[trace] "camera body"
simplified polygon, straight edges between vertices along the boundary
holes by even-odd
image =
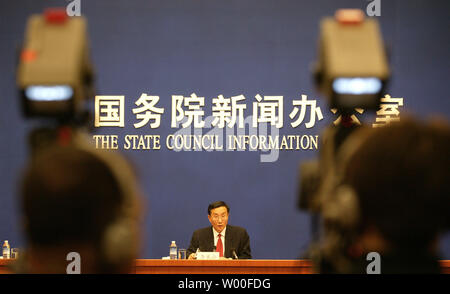
[[[390,73],[385,50],[377,21],[373,19],[365,19],[361,17],[355,17],[354,13],[342,16],[342,12],[338,11],[335,18],[328,17],[321,20],[318,55],[318,59],[314,66],[313,72],[317,89],[328,99],[328,103],[331,108],[335,108],[343,112],[353,111],[354,108],[362,108],[366,110],[376,110],[379,105],[382,93],[389,78]]]
[[[312,259],[320,272],[351,272],[356,263],[347,252],[354,236],[359,218],[358,200],[351,187],[347,187],[340,181],[348,158],[363,139],[357,130],[364,127],[352,119],[352,114],[359,109],[375,112],[379,107],[381,98],[390,76],[386,53],[377,21],[373,19],[365,20],[363,12],[359,10],[338,10],[335,17],[328,17],[321,20],[318,54],[318,58],[313,67],[313,75],[316,87],[327,100],[329,107],[334,109],[341,115],[341,119],[325,129],[322,134],[319,152],[319,158],[300,164],[299,183],[300,183],[297,207],[311,213],[312,241],[306,257]]]
[[[86,20],[82,17],[68,17],[64,10],[49,9],[42,15],[33,15],[28,19],[24,42],[19,58],[16,78],[22,105],[23,112],[26,117],[46,117],[69,120],[80,114],[83,110],[85,100],[93,95],[93,70],[89,55]]]

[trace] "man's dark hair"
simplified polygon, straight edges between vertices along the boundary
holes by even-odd
[[[208,210],[208,215],[212,214],[211,213],[211,210],[221,207],[226,207],[228,214],[230,210],[230,209],[228,205],[223,201],[218,201],[214,202],[210,204],[209,203]]]
[[[120,212],[120,208],[124,200],[121,187],[110,168],[100,159],[88,152],[72,147],[55,147],[41,152],[31,161],[26,170],[22,182],[21,193],[22,211],[24,215],[27,238],[30,243],[36,246],[57,246],[73,242],[80,243],[87,242],[96,244],[102,236],[105,229],[117,216]]]
[[[361,229],[370,225],[374,225],[388,242],[397,247],[408,248],[425,248],[443,231],[448,229],[448,207],[450,207],[450,168],[450,132],[447,124],[429,125],[409,119],[390,126],[372,130],[370,135],[349,161],[346,169],[344,182],[353,187],[357,194],[360,206],[361,224]]]

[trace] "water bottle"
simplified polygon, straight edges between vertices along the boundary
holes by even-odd
[[[169,254],[170,252],[170,259],[177,259],[177,246],[175,242],[176,241],[172,241],[170,247]]]
[[[10,246],[7,239],[6,241],[5,239],[3,246],[3,259],[9,259],[10,257]]]

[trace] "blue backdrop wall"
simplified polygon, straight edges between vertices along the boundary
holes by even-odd
[[[125,95],[128,114],[142,93],[160,96],[159,107],[165,108],[160,128],[153,130],[148,128],[136,129],[132,125],[137,121],[133,115],[126,116],[125,128],[103,128],[95,130],[97,134],[160,134],[162,139],[177,130],[170,128],[171,94],[188,96],[193,93],[205,98],[206,116],[211,112],[212,98],[221,94],[227,97],[244,94],[249,111],[256,94],[284,96],[286,106],[303,94],[318,101],[325,117],[310,130],[303,125],[293,130],[286,122],[279,134],[317,134],[334,119],[323,101],[314,90],[309,68],[316,55],[320,18],[333,15],[337,8],[366,8],[368,1],[230,0],[226,1],[198,0],[117,1],[81,0],[81,13],[88,18],[91,52],[97,75],[97,93],[104,95]],[[260,163],[260,152],[173,152],[164,147],[157,151],[125,151],[138,168],[146,201],[146,213],[142,258],[157,258],[168,255],[168,247],[171,240],[176,240],[179,246],[187,248],[193,230],[208,225],[206,207],[211,201],[224,200],[231,206],[230,224],[243,226],[249,231],[254,258],[298,258],[310,242],[310,224],[309,215],[296,209],[298,167],[301,162],[319,155],[313,150],[281,152],[277,161],[272,163]],[[380,22],[384,38],[390,51],[393,77],[387,92],[394,97],[403,97],[405,105],[402,111],[425,117],[436,114],[449,117],[450,105],[448,94],[450,38],[448,33],[450,1],[381,1]],[[16,198],[18,176],[28,156],[27,134],[34,125],[21,117],[15,84],[15,62],[16,50],[23,38],[26,20],[30,14],[42,12],[45,7],[65,6],[69,3],[63,0],[47,1],[0,1],[0,98],[1,104],[0,127],[1,133],[0,156],[0,240],[8,239],[13,246],[24,246]],[[447,235],[441,245],[442,257],[450,259],[450,239]]]

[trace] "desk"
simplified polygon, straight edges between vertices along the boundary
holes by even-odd
[[[150,259],[137,259],[131,273],[142,274],[233,274],[304,274],[313,273],[312,264],[310,260],[212,260],[208,261],[204,260],[172,260]],[[15,260],[6,260],[0,259],[0,274],[6,274],[11,273],[8,267]],[[440,263],[442,269],[442,273],[450,274],[450,260],[441,260]]]
[[[307,260],[163,260],[137,259],[135,265],[135,273],[138,274],[307,274],[312,273],[312,263]]]
[[[312,263],[307,260],[172,260],[150,259],[137,259],[131,273],[140,274],[303,274],[312,273]],[[15,260],[4,260],[0,259],[0,274],[6,274],[11,272],[8,266]]]
[[[6,259],[0,259],[0,274],[6,274],[10,273],[10,269],[9,271],[8,265],[12,262],[14,262],[14,260],[8,259],[4,260]]]

